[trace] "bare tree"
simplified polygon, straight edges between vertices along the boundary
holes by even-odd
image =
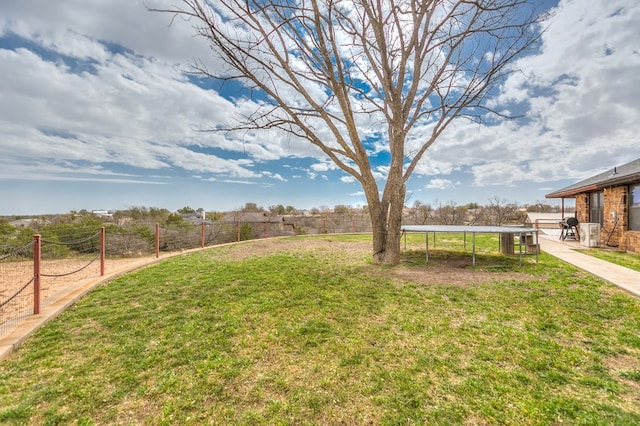
[[[503,225],[507,223],[517,221],[520,217],[517,204],[508,202],[495,196],[495,197],[489,200],[489,204],[486,208],[489,225]]]
[[[436,224],[443,225],[460,225],[464,224],[466,218],[467,210],[466,206],[459,206],[453,201],[451,201],[447,204],[443,204],[437,201],[437,207],[434,208],[433,213],[433,220]]]
[[[467,215],[468,225],[476,225],[482,223],[483,217],[483,209],[476,203],[469,203],[466,207],[467,211]]]
[[[414,224],[423,225],[427,224],[429,219],[431,218],[432,212],[432,207],[418,200],[416,200],[413,204],[411,212],[412,218]]]
[[[406,190],[405,184],[426,152],[456,117],[464,116],[477,121],[488,112],[501,113],[487,106],[486,99],[490,90],[511,71],[509,64],[536,41],[540,31],[534,5],[528,0],[251,0],[182,0],[181,5],[168,9],[153,9],[191,20],[197,34],[206,38],[214,53],[225,65],[224,70],[209,70],[202,61],[194,65],[195,72],[224,81],[239,80],[256,95],[254,112],[224,129],[218,127],[212,131],[251,131],[278,129],[288,133],[293,140],[305,140],[316,146],[341,169],[359,181],[365,193],[373,228],[373,255],[376,262],[383,264],[399,264],[402,214]],[[374,170],[369,158],[382,150],[388,153],[388,163]]]

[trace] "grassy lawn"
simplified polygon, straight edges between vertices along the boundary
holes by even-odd
[[[439,238],[434,249],[430,244],[430,262],[424,264],[424,236],[409,236],[403,265],[395,268],[374,266],[370,260],[370,236],[313,237],[253,242],[215,248],[169,259],[159,264],[119,278],[95,290],[42,329],[0,365],[0,424],[226,424],[255,425],[376,424],[397,425],[420,424],[573,425],[640,424],[640,301],[590,275],[542,253],[538,264],[529,259],[519,268],[517,257],[498,256],[496,237],[477,238],[478,264],[472,269],[469,244],[465,252],[458,236]]]
[[[595,249],[583,250],[580,252],[597,258],[629,268],[640,272],[640,254],[636,253],[629,253],[621,251],[604,249]]]

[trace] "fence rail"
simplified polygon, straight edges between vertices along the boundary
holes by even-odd
[[[144,257],[158,258],[160,254],[218,245],[237,241],[282,236],[308,235],[334,233],[371,232],[371,226],[366,217],[357,216],[338,219],[321,217],[295,217],[287,220],[266,218],[263,222],[244,222],[240,219],[230,223],[203,223],[199,225],[186,224],[174,227],[163,227],[158,224],[144,225],[133,225],[129,227],[104,226],[97,229],[93,227],[70,227],[63,232],[55,235],[44,232],[32,236],[32,240],[20,246],[0,246],[0,337],[7,335],[29,316],[40,313],[41,304],[48,298],[81,280],[92,277],[104,276],[106,267],[130,263]]]

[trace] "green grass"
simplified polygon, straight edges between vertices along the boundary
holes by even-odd
[[[629,268],[640,272],[640,253],[630,253],[617,250],[603,249],[598,249],[594,248],[587,250],[582,250],[581,253],[587,254],[597,258]]]
[[[119,278],[95,290],[32,337],[0,365],[0,422],[8,424],[297,424],[422,424],[571,425],[640,424],[640,301],[606,283],[543,254],[537,264],[529,260],[519,267],[517,257],[496,256],[496,241],[488,237],[477,242],[481,257],[476,268],[470,268],[470,246],[447,251],[444,238],[431,253],[429,265],[424,265],[424,236],[409,236],[403,264],[395,269],[370,264],[368,251],[344,251],[345,246],[370,241],[368,236],[325,237],[312,239],[326,244],[312,250],[290,245],[305,239],[262,241],[216,248],[166,260],[159,264]],[[428,281],[446,263],[452,264],[452,274],[470,274],[466,284]],[[420,281],[405,278],[417,273]]]

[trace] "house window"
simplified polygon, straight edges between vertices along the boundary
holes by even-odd
[[[593,192],[589,194],[589,223],[599,223],[601,226],[603,223],[604,195],[603,192]]]
[[[636,185],[629,186],[629,224],[628,229],[633,230],[640,231],[640,184]]]

